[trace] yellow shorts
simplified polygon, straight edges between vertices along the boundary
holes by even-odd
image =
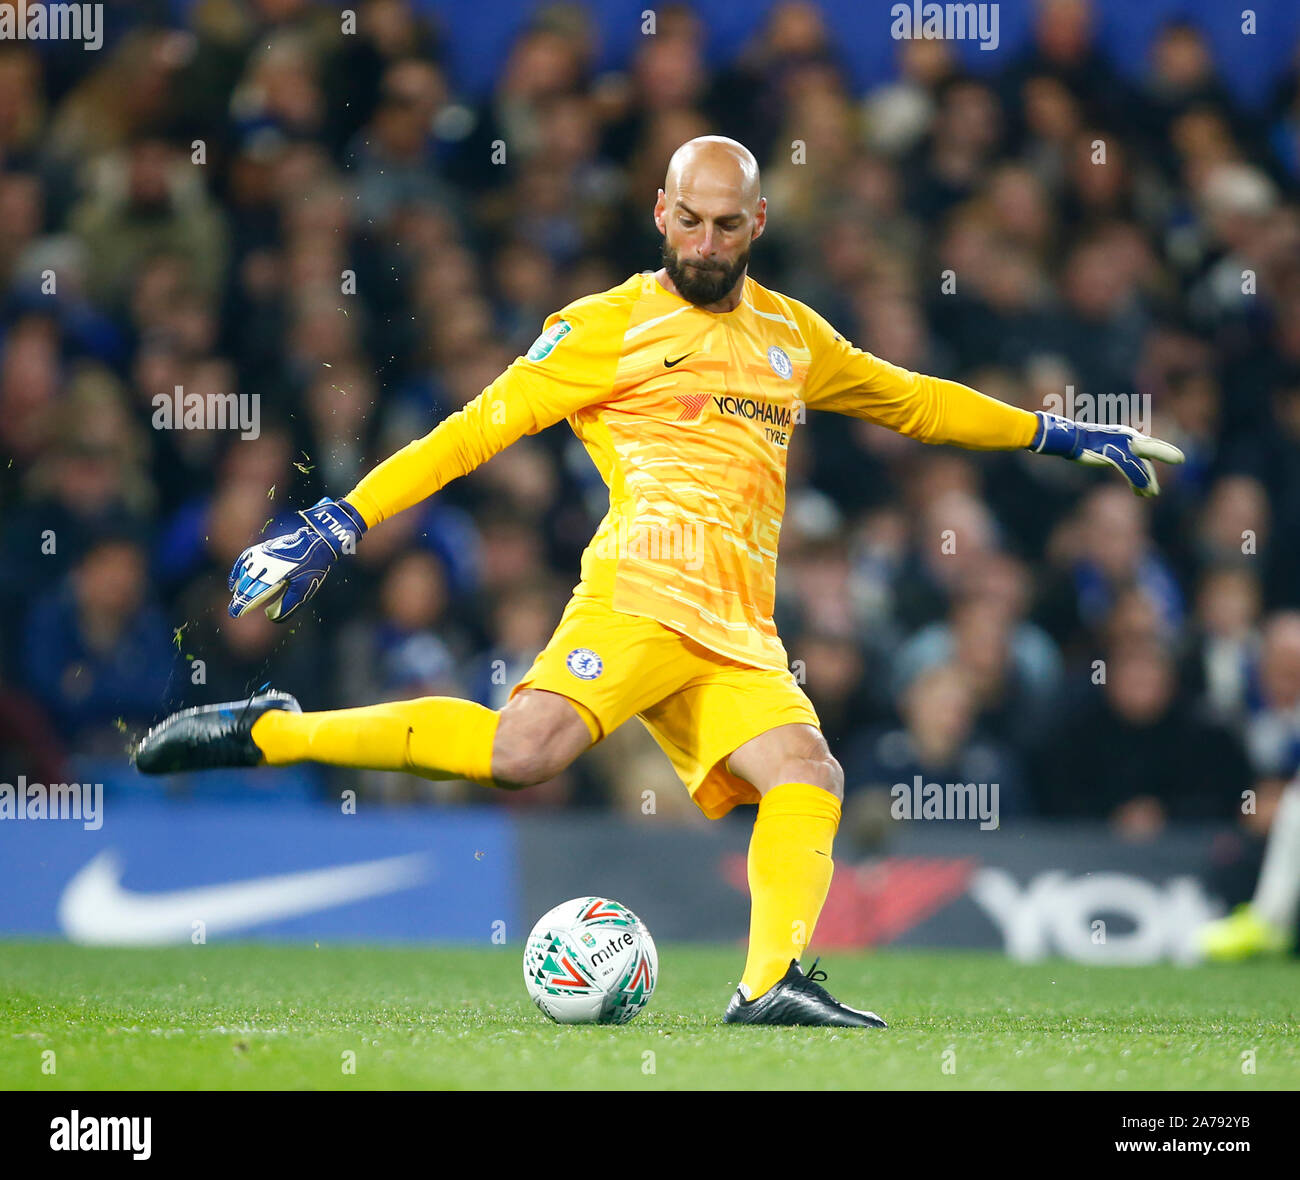
[[[743,665],[718,654],[650,618],[617,613],[605,600],[575,596],[568,604],[552,638],[510,696],[530,687],[560,694],[584,706],[600,725],[597,741],[636,715],[668,756],[697,806],[710,819],[722,817],[738,803],[759,803],[757,788],[728,771],[724,761],[742,744],[777,726],[796,722],[820,726],[814,708],[790,672]]]

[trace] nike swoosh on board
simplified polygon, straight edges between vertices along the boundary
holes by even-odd
[[[665,358],[663,363],[666,368],[672,368],[694,353],[689,352],[676,359],[671,361]]]
[[[117,854],[110,850],[100,853],[78,871],[63,889],[56,911],[60,927],[71,941],[89,945],[160,945],[190,941],[195,921],[202,921],[209,936],[318,911],[412,887],[430,875],[429,856],[418,853],[363,862],[152,894],[134,892],[121,887],[122,865]]]

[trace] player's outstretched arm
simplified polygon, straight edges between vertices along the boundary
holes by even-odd
[[[1088,465],[1111,466],[1120,471],[1136,494],[1146,497],[1159,495],[1159,483],[1152,460],[1170,464],[1181,464],[1185,457],[1179,448],[1165,441],[1142,434],[1130,427],[1122,425],[1096,425],[1081,423],[1039,410],[1035,415],[1038,424],[1030,449],[1037,453],[1057,455]]]
[[[262,606],[273,621],[284,622],[319,589],[337,559],[354,554],[357,542],[368,528],[424,500],[539,426],[536,401],[518,388],[518,378],[508,369],[493,385],[422,438],[414,440],[374,468],[342,500],[323,500],[311,509],[300,513],[304,526],[246,549],[236,562],[228,582],[233,595],[228,609],[233,618]]]
[[[335,561],[355,552],[356,543],[368,528],[428,498],[454,479],[463,476],[537,426],[534,401],[523,393],[509,370],[480,395],[424,436],[406,445],[374,468],[342,500],[324,500],[301,515],[305,524],[295,531],[249,547],[236,562],[228,583],[233,595],[228,612],[236,618],[261,605],[273,621],[283,622],[319,589]]]
[[[259,606],[276,622],[284,622],[319,589],[336,560],[355,552],[356,543],[368,528],[428,498],[456,478],[467,474],[526,434],[535,433],[609,396],[631,303],[605,294],[581,300],[549,318],[544,330],[527,355],[517,359],[483,392],[424,436],[408,444],[372,470],[341,500],[324,500],[301,514],[303,527],[248,548],[236,562],[228,583],[233,595],[228,612],[236,618]]]
[[[1180,465],[1185,457],[1176,446],[1123,425],[1091,425],[1042,411],[1031,412],[994,399],[960,383],[901,370],[874,359],[876,367],[872,384],[862,403],[848,410],[928,443],[949,443],[969,449],[990,450],[1029,449],[1037,453],[1061,456],[1088,465],[1115,467],[1124,477],[1135,494],[1148,498],[1159,494],[1159,484],[1153,461]]]
[[[1030,449],[1038,453],[1059,455],[1084,464],[1113,466],[1123,475],[1136,495],[1157,496],[1160,487],[1152,461],[1176,464],[1184,462],[1183,453],[1172,444],[1143,435],[1128,426],[1093,426],[1041,411],[1033,412],[996,400],[962,384],[902,369],[857,348],[808,307],[790,300],[792,310],[810,345],[812,360],[804,387],[807,408],[833,411],[869,420],[921,441],[982,450]]]

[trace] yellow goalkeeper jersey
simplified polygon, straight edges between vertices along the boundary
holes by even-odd
[[[900,369],[850,344],[812,309],[746,278],[741,303],[730,313],[706,312],[665,289],[653,273],[642,273],[609,290],[579,300],[550,317],[534,346],[470,403],[373,470],[347,497],[371,526],[423,499],[517,440],[566,418],[610,489],[610,508],[584,554],[578,594],[600,598],[622,613],[652,618],[726,657],[756,667],[787,668],[787,657],[773,622],[777,548],[784,507],[786,458],[790,438],[809,411],[830,410],[869,420],[923,441],[984,449],[1028,447],[1035,431],[1035,416],[960,385]]]

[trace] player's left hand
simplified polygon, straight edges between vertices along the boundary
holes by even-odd
[[[1152,497],[1159,494],[1159,484],[1152,460],[1173,464],[1183,464],[1185,456],[1179,448],[1167,442],[1142,434],[1128,426],[1081,423],[1042,411],[1037,411],[1038,427],[1030,449],[1038,453],[1059,455],[1087,465],[1110,465],[1122,473],[1137,496]]]

